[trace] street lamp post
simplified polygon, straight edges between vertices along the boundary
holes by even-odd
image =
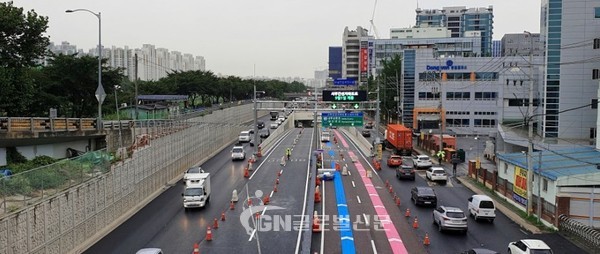
[[[531,215],[532,211],[532,202],[533,180],[533,167],[532,163],[533,145],[533,126],[532,122],[533,110],[533,54],[533,38],[531,33],[525,30],[524,33],[528,34],[530,38],[530,43],[529,66],[529,86],[528,93],[529,91],[528,106],[528,115],[527,119],[529,119],[526,124],[528,125],[528,141],[527,164],[527,195],[527,204],[526,208],[527,215]]]
[[[118,140],[119,148],[122,147],[123,147],[122,140],[121,124],[120,119],[120,112],[118,104],[118,101],[117,90],[120,89],[120,86],[116,85],[114,87],[115,99],[115,103],[117,115],[118,129]]]
[[[101,31],[101,12],[95,13],[87,9],[78,9],[70,10],[71,9],[64,11],[67,13],[71,13],[81,11],[87,12],[92,14],[98,18],[98,34],[99,32],[98,39],[98,86],[95,92],[95,96],[98,101],[98,113],[97,128],[101,129],[103,128],[102,123],[102,104],[106,96],[105,92],[102,85],[102,54]]]

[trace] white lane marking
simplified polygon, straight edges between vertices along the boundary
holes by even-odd
[[[377,254],[378,253],[375,245],[374,240],[371,240],[371,244],[372,248],[374,254]]]
[[[322,188],[322,213],[321,213],[324,217],[325,213],[325,185],[323,181]],[[321,246],[320,249],[320,253],[323,254],[324,252],[324,233],[322,233],[321,236],[320,242]],[[323,226],[322,224],[321,226]],[[301,229],[300,231],[302,231]],[[297,251],[296,253],[298,253]]]
[[[301,220],[300,224],[300,228],[304,228],[304,224],[307,222],[304,220],[305,216],[307,203],[308,190],[310,182],[311,175],[310,173],[311,165],[309,164],[306,169],[307,174],[306,179],[304,195],[304,202],[302,212]],[[300,246],[301,242],[302,234],[304,230],[298,230],[298,234],[296,246],[295,253],[299,253]],[[307,156],[310,161],[312,155],[310,149]],[[311,134],[311,144],[313,141],[312,135]],[[280,172],[284,171],[282,169]]]
[[[359,196],[357,196],[357,200],[360,205],[362,203]]]
[[[352,183],[353,188],[357,187],[355,186],[355,182],[354,181],[350,182]]]

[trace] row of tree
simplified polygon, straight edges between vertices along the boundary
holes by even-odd
[[[96,117],[97,101],[94,94],[98,84],[98,61],[97,57],[70,55],[54,55],[48,51],[49,39],[45,34],[48,24],[48,18],[39,15],[32,10],[24,12],[23,8],[15,7],[12,2],[1,2],[0,7],[0,69],[0,116],[48,116],[49,108],[56,108],[60,116],[69,117]],[[296,82],[290,83],[273,80],[250,80],[232,76],[219,78],[209,71],[190,71],[184,72],[174,71],[158,81],[138,81],[138,94],[188,95],[190,107],[205,106],[216,103],[252,98],[254,85],[267,96],[282,99],[285,92],[302,92],[307,89],[303,84]],[[103,59],[102,70],[102,84],[107,96],[103,104],[103,112],[115,112],[115,88],[119,103],[125,102],[131,105],[135,102],[135,83],[130,81],[123,73],[122,69],[108,67]]]

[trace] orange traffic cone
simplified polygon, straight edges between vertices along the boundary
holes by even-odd
[[[413,228],[416,229],[419,227],[418,222],[418,220],[416,216],[413,222]]]
[[[424,245],[429,246],[430,244],[430,240],[427,233],[426,232],[423,243]]]
[[[221,215],[221,221],[225,221],[226,220],[224,211]]]
[[[213,223],[213,227],[214,229],[218,229],[219,225],[218,224],[218,220],[219,219],[215,218]]]
[[[258,212],[256,212],[255,215],[256,220],[260,219],[260,213]]]
[[[389,180],[386,180],[385,184],[386,188],[389,188],[390,184],[389,185]]]
[[[191,254],[200,254],[199,248],[199,244],[198,243],[194,243],[193,248],[193,253]]]
[[[277,175],[278,177],[281,176],[282,172],[281,170],[277,172]]]
[[[230,203],[230,210],[234,210],[235,208],[234,207],[234,203],[232,200]]]
[[[408,207],[405,212],[405,217],[410,217],[410,210]]]
[[[335,167],[336,171],[340,171],[341,167],[339,163],[335,163]]]
[[[275,183],[276,183],[277,186],[279,183],[279,178],[277,178]]]
[[[322,185],[321,184],[320,176],[319,178],[318,175],[315,179],[317,180],[315,180],[316,182],[316,186]]]
[[[393,193],[393,190],[391,184],[389,187],[389,193]]]
[[[249,178],[250,174],[249,176],[249,172],[248,167],[245,167],[244,172],[244,176],[245,178]]]
[[[270,199],[269,195],[265,195],[263,198],[263,201],[264,205],[268,205],[270,201]]]
[[[317,211],[314,212],[313,221],[312,232],[315,233],[321,232],[322,231],[320,221],[318,216]]]
[[[252,206],[252,199],[250,198],[248,198],[247,202],[248,206]]]
[[[399,206],[400,206],[401,202],[400,204],[400,198],[396,196],[395,201],[396,199],[396,205]]]
[[[318,185],[315,190],[315,194],[314,201],[316,203],[320,203],[321,201],[321,196]]]
[[[212,241],[212,232],[211,227],[207,227],[206,240],[208,241]]]

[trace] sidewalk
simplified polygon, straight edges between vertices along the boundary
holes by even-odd
[[[497,209],[522,228],[527,231],[534,234],[539,234],[543,232],[540,229],[527,221],[518,214],[508,207],[509,206],[504,205],[505,201],[500,199],[496,196],[492,195],[488,195],[494,200],[496,205]],[[472,191],[477,194],[482,194],[486,195],[486,193],[475,184],[474,180],[467,176],[468,170],[467,163],[460,163],[457,167],[457,176],[452,176],[461,184]],[[436,157],[432,156],[421,148],[415,147],[414,149],[417,153],[422,154],[429,155],[435,167],[440,164]],[[442,166],[448,172],[452,172],[452,164],[443,161]],[[485,165],[487,167],[491,166],[493,170],[497,167],[495,165],[490,163]]]

